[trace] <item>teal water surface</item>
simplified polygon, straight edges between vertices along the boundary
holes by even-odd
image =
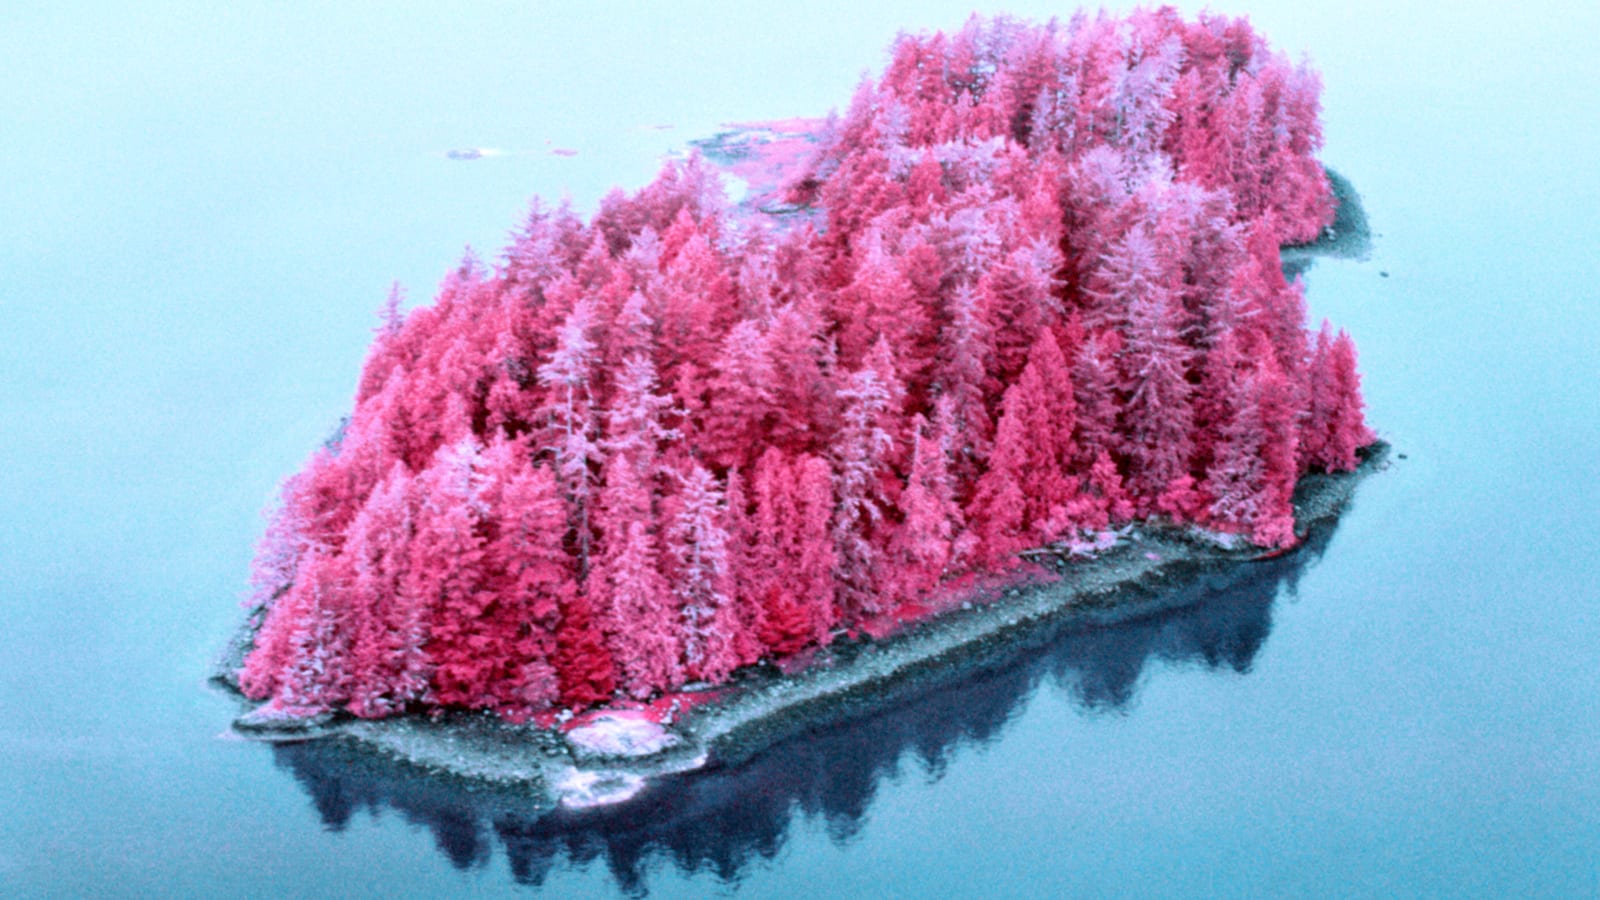
[[[362,355],[391,279],[422,303],[468,242],[492,256],[533,193],[590,207],[610,184],[643,185],[663,154],[730,121],[809,115],[842,105],[898,28],[958,27],[969,9],[957,3],[750,6],[593,4],[567,10],[531,5],[278,4],[228,12],[206,4],[74,5],[0,13],[0,713],[0,895],[17,896],[611,895],[1188,896],[1595,896],[1600,893],[1600,563],[1600,261],[1596,8],[1553,0],[1508,10],[1457,4],[1231,2],[1278,46],[1309,54],[1325,76],[1325,159],[1358,186],[1378,239],[1368,261],[1322,261],[1308,273],[1311,313],[1349,329],[1360,349],[1371,421],[1404,458],[1362,486],[1352,511],[1314,548],[1183,611],[1103,632],[1073,632],[885,714],[781,746],[744,766],[665,788],[637,809],[586,820],[528,820],[493,802],[311,745],[275,748],[224,739],[233,704],[203,688],[206,667],[234,624],[261,507],[347,408]],[[1019,2],[1010,11],[1042,19],[1071,9]],[[444,157],[463,146],[507,151],[467,162]]]

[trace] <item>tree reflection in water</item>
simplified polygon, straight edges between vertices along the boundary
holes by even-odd
[[[1325,523],[1297,551],[1276,559],[1205,572],[1159,593],[1164,611],[1112,625],[1065,619],[1039,628],[1020,641],[991,649],[957,672],[934,673],[854,711],[849,719],[788,738],[745,759],[662,781],[628,804],[610,810],[532,812],[538,805],[517,793],[441,778],[337,740],[273,745],[274,758],[306,788],[327,828],[339,832],[361,808],[376,816],[386,808],[430,830],[440,851],[459,869],[486,865],[497,836],[516,881],[536,885],[562,860],[582,866],[602,858],[624,892],[643,894],[647,869],[667,859],[686,873],[707,872],[735,881],[752,861],[776,856],[795,817],[822,818],[832,839],[845,843],[858,831],[881,780],[894,774],[909,754],[938,779],[959,746],[990,743],[1043,681],[1061,685],[1089,713],[1124,714],[1136,693],[1141,673],[1152,660],[1247,672],[1271,628],[1271,606],[1281,586],[1292,592],[1302,571],[1320,557],[1335,528]]]

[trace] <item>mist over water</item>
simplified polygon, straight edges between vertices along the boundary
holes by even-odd
[[[1371,423],[1406,457],[1366,483],[1326,545],[1185,610],[1108,631],[1059,634],[1001,667],[647,797],[640,808],[581,822],[542,821],[316,744],[275,748],[218,739],[235,708],[201,686],[207,665],[235,623],[261,507],[346,411],[377,310],[394,278],[421,304],[468,243],[493,256],[533,193],[590,207],[609,185],[642,186],[665,153],[732,121],[819,114],[846,104],[861,70],[878,67],[897,28],[959,27],[967,7],[926,2],[906,7],[808,4],[787,11],[603,5],[583,10],[278,7],[234,12],[181,4],[0,13],[0,134],[0,742],[0,884],[13,896],[530,893],[600,895],[648,888],[652,896],[891,892],[900,894],[1589,895],[1600,893],[1600,726],[1593,551],[1600,452],[1600,266],[1593,251],[1600,116],[1585,92],[1600,73],[1591,45],[1600,12],[1574,4],[1440,12],[1373,3],[1232,4],[1277,46],[1308,54],[1324,74],[1325,160],[1357,187],[1377,237],[1368,260],[1323,260],[1306,272],[1312,316],[1349,329],[1360,350]],[[1041,19],[1070,9],[1019,2],[1010,11]],[[459,148],[506,149],[473,160],[446,158]]]

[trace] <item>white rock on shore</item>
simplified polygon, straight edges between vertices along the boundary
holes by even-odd
[[[570,767],[562,776],[555,779],[551,785],[562,806],[569,809],[585,809],[610,805],[623,802],[630,799],[643,789],[646,780],[641,775],[617,772],[582,770]]]
[[[640,757],[652,755],[679,743],[679,737],[669,732],[661,725],[646,718],[613,714],[603,714],[586,724],[568,732],[567,739],[579,756]]]

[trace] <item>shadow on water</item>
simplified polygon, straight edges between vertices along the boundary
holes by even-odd
[[[1153,661],[1246,673],[1270,633],[1272,605],[1281,588],[1293,592],[1303,571],[1320,558],[1332,535],[1335,523],[1323,523],[1297,551],[1279,558],[1202,571],[1134,602],[1166,610],[1109,626],[1066,618],[1041,627],[1023,639],[982,654],[959,672],[937,672],[854,718],[783,741],[739,762],[665,780],[624,806],[578,813],[555,810],[513,792],[443,779],[337,740],[274,745],[275,760],[306,788],[327,829],[342,831],[362,808],[376,817],[386,808],[431,831],[439,850],[459,869],[487,865],[497,838],[517,882],[538,886],[561,861],[581,866],[603,859],[621,890],[637,896],[648,893],[646,872],[669,861],[685,873],[708,873],[735,882],[754,861],[776,857],[795,818],[822,819],[833,840],[847,843],[859,829],[881,781],[896,774],[905,761],[919,761],[936,780],[960,747],[994,742],[1042,683],[1060,686],[1088,715],[1127,715],[1145,670]]]

